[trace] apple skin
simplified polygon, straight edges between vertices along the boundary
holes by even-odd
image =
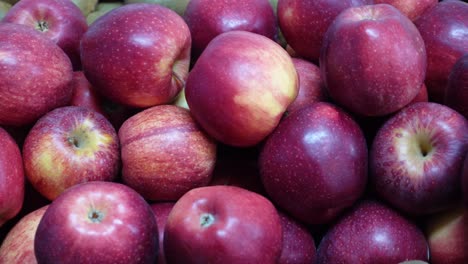
[[[458,206],[437,214],[429,216],[426,222],[426,234],[430,249],[431,255],[431,264],[461,264],[468,263],[468,253],[465,248],[468,248],[468,238],[466,234],[468,233],[468,208],[458,205]]]
[[[188,77],[185,90],[185,96],[191,112],[194,117],[206,131],[210,135],[220,142],[229,145],[239,147],[247,147],[256,145],[266,138],[275,128],[289,105],[297,96],[299,83],[297,73],[291,58],[283,48],[273,41],[261,35],[244,31],[231,31],[222,34],[212,40],[195,64]]]
[[[418,94],[417,95],[410,103],[424,102],[428,102],[429,101],[427,88],[425,84],[423,83]]]
[[[0,248],[0,263],[16,263],[33,264],[37,263],[34,251],[34,240],[36,231],[40,221],[45,212],[48,207],[48,204],[28,214],[20,219],[18,223],[9,231],[7,236],[3,241]]]
[[[461,115],[448,107],[431,102],[413,104],[405,108],[389,119],[379,130],[372,144],[370,155],[370,165],[371,185],[378,195],[400,210],[412,215],[420,215],[438,212],[445,209],[460,198],[461,191],[460,184],[461,171],[464,156],[468,148],[468,121]]]
[[[406,16],[411,20],[414,21],[421,15],[428,10],[434,7],[440,1],[436,0],[373,0],[375,4],[389,4],[395,7]]]
[[[164,237],[164,252],[168,263],[182,263],[186,264],[195,263],[227,263],[238,264],[257,263],[274,264],[278,259],[282,249],[282,228],[279,216],[277,211],[271,202],[262,196],[238,187],[228,186],[211,186],[192,189],[177,201],[169,215],[166,223]]]
[[[123,123],[119,131],[119,139],[121,143],[122,171],[122,181],[137,191],[146,199],[153,201],[174,201],[178,199],[185,193],[191,189],[207,185],[210,181],[216,160],[216,144],[198,125],[186,109],[171,105],[160,105],[145,110],[131,117]]]
[[[312,1],[294,0],[278,0],[277,14],[280,28],[287,42],[292,48],[298,56],[310,61],[318,62],[320,55],[320,51],[324,35],[327,29],[338,14],[349,7],[354,7],[372,3],[371,0],[317,0]]]
[[[151,205],[156,221],[158,229],[159,241],[159,246],[163,250],[164,233],[164,231],[167,219],[171,211],[175,204],[176,203],[168,202],[164,202],[162,203],[156,203]],[[159,251],[157,264],[166,264],[166,258],[165,260],[164,250]]]
[[[187,5],[190,0],[176,0],[178,1],[170,0],[124,0],[125,5],[126,4],[137,3],[149,3],[158,4],[164,6],[173,10],[178,14],[181,16],[183,16],[186,9]]]
[[[81,69],[80,52],[80,41],[84,33],[87,31],[88,27],[85,17],[81,11],[72,1],[54,0],[21,0],[11,8],[2,21],[6,22],[22,24],[37,30],[58,45],[69,57],[75,70]]]
[[[273,9],[268,0],[237,0],[239,1],[223,0],[214,1],[208,0],[190,0],[187,6],[184,16],[192,36],[192,51],[194,56],[198,57],[209,43],[209,42],[222,33],[230,31],[239,30],[251,32],[265,36],[275,41],[277,31],[276,18]]]
[[[24,185],[25,179],[23,168],[23,161],[20,150],[17,144],[7,131],[0,127],[0,203],[0,227],[4,225],[8,221],[18,214],[23,205],[24,195],[25,189]]]
[[[66,105],[70,100],[72,93],[69,83],[71,82],[73,73],[71,62],[65,53],[52,41],[43,37],[39,32],[25,26],[11,23],[0,23],[0,36],[9,36],[9,38],[0,38],[0,90],[0,125],[23,126],[34,122],[44,114],[57,107]]]
[[[296,111],[309,105],[313,103],[318,102],[328,101],[326,89],[322,80],[320,71],[319,67],[310,62],[303,59],[297,58],[292,58],[295,68],[299,77],[299,89],[298,94],[295,100],[288,106],[287,112],[290,113]]]
[[[416,225],[405,218],[396,211],[380,203],[374,201],[366,200],[357,204],[345,215],[338,220],[328,231],[320,243],[317,252],[317,264],[336,263],[354,263],[369,264],[373,263],[390,264],[402,262],[406,260],[419,260],[428,261],[429,254],[428,245],[423,233]]]
[[[320,61],[322,76],[330,96],[337,103],[354,113],[365,116],[380,116],[392,113],[402,108],[408,104],[416,97],[424,81],[426,69],[426,54],[423,40],[412,22],[394,7],[387,4],[377,4],[347,9],[338,15],[325,34]]]
[[[315,263],[316,253],[316,248],[315,244],[314,239],[308,229],[300,223],[286,214],[281,212],[279,212],[283,233],[283,245],[282,252],[277,264],[299,264],[306,263],[310,264]]]
[[[97,261],[103,264],[112,263],[116,264],[147,263],[155,263],[158,255],[158,231],[154,215],[150,206],[140,195],[130,188],[122,184],[110,182],[95,181],[80,184],[68,189],[49,205],[40,222],[36,231],[34,243],[35,255],[39,264],[44,263],[74,263],[78,258],[83,263],[93,263]]]
[[[464,117],[468,119],[468,52],[458,60],[453,67],[449,76],[448,84],[446,93],[445,98],[445,104],[450,107],[461,113]]]
[[[103,104],[100,96],[95,90],[86,78],[86,77],[82,71],[75,71],[73,74],[73,79],[70,85],[72,86],[73,93],[72,98],[69,104],[71,106],[79,106],[87,108],[99,113],[105,116],[106,114],[104,111],[102,106]]]
[[[425,42],[427,53],[427,72],[425,82],[428,90],[430,101],[441,103],[443,102],[450,72],[453,66],[459,58],[468,52],[468,44],[466,40],[466,32],[468,29],[468,3],[461,1],[446,0],[440,2],[434,7],[423,14],[414,22]]]
[[[112,181],[116,179],[120,166],[119,143],[117,133],[109,121],[99,113],[83,107],[69,106],[55,109],[38,120],[26,137],[23,148],[24,167],[26,176],[33,186],[44,196],[50,200],[54,200],[58,195],[71,186],[88,181]]]
[[[338,216],[345,208],[349,207],[363,194],[367,180],[367,146],[363,133],[355,121],[344,111],[329,103],[319,102],[295,112],[283,119],[276,129],[265,142],[259,158],[259,166],[263,184],[269,196],[276,204],[291,216],[300,221],[309,224],[326,224]]]
[[[191,37],[188,27],[182,18],[173,11],[160,5],[138,3],[127,5],[114,9],[94,22],[83,36],[81,44],[81,56],[84,73],[92,85],[101,93],[113,101],[127,106],[143,108],[171,102],[183,87],[187,76],[190,62],[190,55]]]

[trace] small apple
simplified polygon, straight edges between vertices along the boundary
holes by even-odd
[[[229,31],[218,36],[212,40],[195,64],[188,77],[185,90],[186,99],[192,114],[206,132],[217,140],[224,144],[239,147],[247,147],[256,145],[266,138],[275,128],[289,105],[296,98],[298,91],[298,77],[291,58],[284,49],[271,39],[255,33],[243,31]]]
[[[77,6],[72,1],[56,0],[21,0],[11,8],[2,21],[6,22],[22,24],[32,28],[40,32],[59,46],[69,57],[75,70],[81,69],[80,53],[79,48],[81,39],[83,35],[88,28],[85,17]]]
[[[468,53],[458,60],[453,67],[449,76],[447,89],[445,96],[445,104],[450,107],[462,114],[466,118],[468,119]]]
[[[411,21],[394,7],[387,4],[377,4],[347,9],[338,15],[325,34],[320,61],[322,76],[330,96],[337,103],[354,113],[365,116],[380,116],[392,113],[402,108],[408,104],[416,97],[424,81],[426,70],[426,54],[423,40],[417,29]]]
[[[310,263],[315,263],[316,253],[316,248],[314,240],[311,234],[307,228],[286,214],[279,212],[283,233],[283,245],[282,252],[277,264]]]
[[[460,181],[461,170],[464,156],[468,148],[468,122],[463,116],[452,109],[436,103],[424,102],[412,104],[402,110],[385,122],[378,132],[372,144],[370,155],[370,165],[371,185],[378,195],[403,212],[414,215],[434,213],[448,208],[451,204],[459,199],[461,194]]]
[[[50,204],[39,223],[35,236],[34,243],[35,255],[39,264],[44,263],[76,263],[79,259],[80,263],[122,264],[143,263],[156,263],[158,252],[158,232],[155,218],[150,206],[140,195],[130,188],[122,184],[110,182],[95,181],[80,184],[68,189]]]
[[[173,11],[160,5],[137,3],[127,5],[114,9],[91,24],[88,30],[84,35],[81,44],[81,57],[83,65],[83,70],[88,80],[101,94],[118,103],[131,107],[143,108],[171,102],[184,86],[190,63],[190,54],[191,38],[189,29],[183,19]]]
[[[209,263],[213,264],[224,263],[238,264],[253,263],[274,264],[280,256],[282,248],[282,228],[278,212],[270,201],[260,195],[241,188],[230,186],[208,186],[194,189],[188,192],[177,201],[170,213],[167,220],[164,233],[164,252],[168,263]]]
[[[124,0],[125,5],[126,4],[137,3],[149,3],[158,4],[166,7],[171,9],[177,13],[181,16],[183,16],[186,9],[187,5],[190,0]]]
[[[159,239],[159,245],[160,249],[163,249],[164,233],[165,227],[167,220],[168,216],[170,213],[175,203],[169,202],[164,202],[162,203],[156,203],[151,205],[154,215],[155,216],[158,229]],[[164,250],[160,250],[159,254],[158,255],[158,264],[166,264],[166,258],[165,260]]]
[[[72,93],[70,84],[73,75],[72,66],[68,57],[58,46],[35,30],[23,25],[8,23],[0,23],[0,36],[8,36],[0,39],[0,125],[21,126],[33,123],[44,114],[57,107],[66,105],[70,100]]]
[[[54,200],[58,195],[71,186],[88,181],[115,181],[119,168],[120,157],[118,136],[114,128],[104,116],[92,110],[83,107],[69,106],[55,109],[39,119],[27,135],[23,148],[23,154],[25,173],[32,185],[44,196],[50,200]]]
[[[119,131],[119,139],[121,144],[122,170],[122,181],[137,191],[146,199],[153,201],[174,201],[178,199],[185,193],[191,189],[207,185],[210,182],[216,159],[216,143],[204,133],[186,109],[171,105],[162,105],[149,108],[131,117],[123,123]]]
[[[428,10],[434,7],[439,1],[437,0],[373,0],[375,4],[389,4],[395,7],[406,16],[411,20],[414,21],[421,15]]]

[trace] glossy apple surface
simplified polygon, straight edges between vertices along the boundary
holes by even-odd
[[[316,248],[314,240],[309,230],[303,225],[292,218],[286,214],[280,212],[280,218],[282,226],[283,234],[283,246],[281,255],[277,263],[279,264],[308,263],[315,263],[316,255]]]
[[[329,28],[325,35],[320,58],[322,76],[330,96],[336,102],[352,112],[365,116],[380,116],[392,113],[402,108],[408,104],[416,97],[424,80],[426,69],[426,53],[423,40],[417,29],[412,22],[394,7],[386,4],[379,4],[360,7],[350,8],[340,13]]]
[[[83,37],[81,44],[81,56],[84,73],[92,85],[101,93],[113,101],[127,106],[143,108],[171,102],[183,87],[187,76],[190,62],[190,54],[191,38],[189,29],[183,19],[173,11],[160,5],[139,3],[127,5],[114,9],[93,23]]]
[[[207,133],[219,141],[227,145],[247,147],[255,145],[267,137],[277,125],[290,103],[296,98],[298,91],[298,77],[291,59],[284,49],[272,40],[254,33],[242,31],[231,31],[222,34],[212,40],[198,60],[189,75],[186,86],[185,94],[191,113]]]
[[[11,23],[0,23],[0,36],[8,36],[8,38],[0,38],[0,91],[0,125],[22,126],[33,123],[40,117],[54,108],[65,105],[69,102],[72,92],[69,84],[73,75],[71,62],[65,53],[52,41],[43,37],[39,32],[25,26]]]
[[[466,118],[468,118],[468,53],[458,60],[453,67],[449,76],[448,84],[446,93],[445,98],[445,104],[450,107],[454,109],[460,113]]]
[[[319,102],[291,114],[284,119],[266,141],[259,158],[259,166],[263,184],[269,196],[277,205],[299,221],[311,224],[322,224],[330,222],[344,209],[351,206],[363,193],[367,180],[367,146],[363,133],[355,121],[346,113],[332,104]]]
[[[23,154],[25,173],[32,185],[44,196],[50,200],[54,200],[58,195],[71,186],[88,181],[111,181],[115,180],[120,167],[119,143],[116,131],[105,117],[89,109],[73,106],[68,106],[55,109],[44,116],[37,122],[27,135],[23,148]]]
[[[403,109],[385,123],[378,132],[372,144],[370,155],[370,164],[371,184],[376,192],[384,199],[397,208],[407,213],[416,215],[434,213],[445,209],[460,198],[460,175],[464,156],[468,148],[468,121],[461,115],[448,107],[435,103],[414,103]]]
[[[158,251],[158,232],[155,218],[150,206],[140,195],[130,188],[124,185],[116,183],[95,181],[74,186],[66,191],[50,204],[40,222],[35,235],[34,245],[35,255],[39,263],[73,263],[78,260],[82,263],[93,263],[97,261],[103,264],[112,263],[116,264],[147,263],[156,263]]]
[[[433,7],[440,1],[436,0],[373,0],[375,4],[389,4],[395,7],[412,21],[416,20],[419,16]]]

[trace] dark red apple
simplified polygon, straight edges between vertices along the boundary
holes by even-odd
[[[40,32],[59,46],[69,57],[75,70],[81,69],[80,52],[80,42],[83,35],[87,30],[88,26],[85,17],[79,8],[72,1],[56,0],[21,0],[11,8],[2,21],[6,22],[22,24],[32,28]]]
[[[44,37],[38,32],[26,26],[12,23],[0,23],[0,36],[9,36],[0,38],[0,125],[22,126],[33,123],[40,117],[54,108],[65,105],[69,102],[72,92],[70,85],[73,73],[72,66],[68,57],[55,43]]]
[[[159,239],[159,245],[160,249],[163,249],[164,233],[164,231],[168,216],[172,209],[175,203],[169,202],[167,203],[156,203],[151,205],[154,215],[155,216],[158,229]],[[158,264],[166,264],[166,258],[165,260],[164,250],[160,250],[159,254],[158,255]]]
[[[435,103],[424,102],[413,104],[405,108],[389,119],[379,130],[372,144],[370,155],[370,162],[371,184],[376,192],[384,199],[397,208],[409,214],[418,215],[438,212],[445,209],[460,198],[461,191],[460,184],[460,175],[464,156],[468,148],[468,121],[461,115],[448,107]]]
[[[119,140],[116,131],[108,120],[100,114],[87,108],[72,106],[56,108],[39,119],[27,135],[23,148],[23,155],[25,174],[33,186],[44,196],[50,200],[54,199],[69,187],[87,181],[112,181],[116,179],[120,166]]]
[[[412,21],[416,20],[422,14],[435,6],[439,1],[437,0],[373,0],[375,4],[389,4],[395,7]]]
[[[212,39],[222,33],[235,30],[240,30],[247,31],[263,35],[271,39],[275,40],[277,32],[276,18],[273,9],[268,0],[237,0],[239,1],[223,0],[214,1],[208,0],[190,0],[184,13],[184,17],[190,29],[192,40],[192,51],[194,56],[198,57]]]
[[[25,178],[23,168],[23,161],[19,147],[15,141],[4,129],[0,127],[0,203],[0,228],[6,222],[16,216],[22,207],[24,198],[24,192],[25,188],[24,186]]]
[[[345,215],[329,230],[320,243],[317,252],[317,264],[342,263],[352,263],[371,264],[376,263],[387,264],[392,264],[402,262],[408,260],[419,260],[428,261],[429,255],[428,245],[423,233],[416,225],[405,218],[396,211],[378,202],[366,200],[358,204],[349,212]]]
[[[81,44],[81,56],[84,73],[92,85],[101,93],[113,101],[132,107],[147,107],[171,102],[183,87],[187,76],[190,62],[190,53],[191,39],[190,32],[185,22],[177,13],[163,6],[153,4],[137,3],[127,5],[114,9],[94,22],[83,36]]]
[[[449,76],[447,90],[445,96],[445,104],[450,107],[454,109],[460,113],[466,118],[468,118],[468,51],[467,54],[463,56],[457,61],[453,67]]]
[[[417,29],[411,21],[394,7],[387,4],[378,4],[347,9],[338,15],[325,34],[320,61],[322,76],[330,96],[335,101],[349,110],[359,115],[368,116],[380,116],[392,113],[402,108],[411,102],[419,92],[424,80],[426,69],[426,54],[423,40]]]
[[[231,31],[222,34],[212,40],[198,60],[189,75],[186,86],[185,94],[191,113],[207,133],[224,144],[239,147],[246,147],[258,144],[270,134],[279,122],[290,103],[296,98],[298,91],[298,77],[291,58],[284,49],[272,40],[259,34],[242,31]]]
[[[315,263],[316,255],[316,248],[314,240],[309,230],[304,226],[286,214],[279,212],[283,233],[283,245],[282,252],[277,264],[311,264]]]
[[[316,102],[327,101],[326,89],[323,82],[321,78],[320,71],[319,67],[308,61],[298,58],[292,58],[293,62],[299,78],[299,91],[297,96],[295,100],[288,106],[287,112],[290,113],[305,107],[311,104]]]
[[[72,88],[73,92],[71,101],[69,105],[74,106],[79,106],[87,108],[95,111],[105,116],[107,116],[103,109],[103,104],[100,96],[92,86],[86,78],[86,77],[82,71],[75,71],[73,74],[73,79],[71,83]]]
[[[371,0],[316,0],[312,1],[296,0],[279,0],[277,12],[280,29],[288,43],[300,58],[302,57],[310,61],[318,62],[323,38],[326,31],[337,15],[347,8],[352,7],[360,6],[371,3]]]
[[[468,24],[468,4],[462,1],[452,0],[446,0],[440,2],[433,8],[421,15],[415,22],[416,25],[421,35],[424,40],[427,52],[427,72],[425,81],[428,91],[430,100],[436,102],[441,103],[444,101],[445,93],[450,72],[457,60],[466,53],[468,53],[468,42],[467,38]]]
[[[169,215],[166,223],[164,237],[164,252],[168,263],[209,263],[213,264],[222,263],[238,264],[253,263],[276,263],[281,254],[282,246],[282,229],[280,219],[276,209],[271,202],[261,195],[234,186],[211,186],[192,189],[177,201]]]
[[[171,105],[160,105],[144,110],[125,121],[119,131],[119,139],[121,144],[122,170],[122,178],[123,182],[137,191],[146,199],[154,201],[174,201],[178,199],[185,193],[191,189],[207,185],[210,182],[216,159],[216,144],[198,125],[186,109]]]
[[[158,232],[155,218],[150,206],[140,195],[130,188],[124,185],[116,183],[95,181],[80,184],[68,189],[49,205],[40,222],[35,235],[34,245],[35,255],[39,264],[44,263],[74,263],[78,261],[84,263],[118,264],[145,263],[151,264],[156,262],[158,253]]]
[[[262,180],[269,197],[281,208],[294,218],[308,224],[321,224],[330,222],[344,209],[351,206],[363,193],[367,180],[367,146],[363,133],[355,121],[346,113],[332,104],[319,102],[295,112],[283,119],[276,129],[266,141],[259,158],[259,164]]]
[[[427,102],[429,101],[427,89],[426,85],[423,83],[418,94],[417,95],[411,102],[412,103],[423,102]]]

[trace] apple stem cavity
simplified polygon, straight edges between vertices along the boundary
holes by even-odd
[[[204,228],[206,228],[210,226],[214,223],[215,219],[216,218],[212,215],[213,214],[205,213],[200,216],[200,226]]]
[[[104,218],[104,214],[102,212],[92,209],[88,214],[88,218],[89,218],[91,222],[95,223],[99,223],[102,222],[103,218]]]
[[[79,141],[76,137],[70,137],[67,139],[70,144],[77,148],[79,148],[81,145]]]
[[[420,138],[418,143],[419,145],[420,152],[423,157],[427,157],[430,153],[432,150],[432,145],[429,138],[425,137],[421,137],[423,138]]]
[[[48,31],[49,27],[48,23],[45,21],[38,21],[37,26],[36,24],[36,29],[39,31],[44,32]]]

